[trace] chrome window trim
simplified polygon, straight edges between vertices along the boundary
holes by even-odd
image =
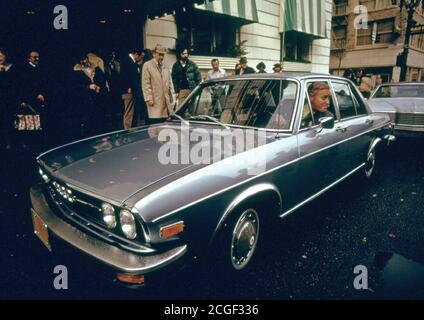
[[[173,210],[167,213],[152,220],[153,223],[155,223],[171,216],[193,205],[195,205],[208,199],[244,184],[268,174],[272,173],[282,168],[307,158],[313,155],[328,149],[339,144],[346,142],[350,140],[355,139],[361,136],[377,130],[388,126],[388,124],[385,124],[378,127],[370,129],[357,135],[348,138],[331,145],[308,154],[302,157],[298,157],[293,160],[276,167],[258,175],[242,181],[238,183],[218,191],[214,193],[197,200]],[[134,205],[138,208],[138,203],[144,199],[142,199]]]

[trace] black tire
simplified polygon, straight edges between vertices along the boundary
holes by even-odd
[[[256,257],[255,253],[258,246],[260,231],[260,219],[259,210],[253,207],[248,206],[236,211],[230,216],[220,232],[216,241],[214,250],[218,268],[222,271],[232,273],[243,273],[251,268]]]

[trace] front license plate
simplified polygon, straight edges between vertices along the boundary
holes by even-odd
[[[32,210],[31,209],[34,229],[34,232],[37,236],[47,248],[50,251],[52,251],[51,245],[49,241],[49,233],[48,228],[47,226],[37,214],[37,213]]]

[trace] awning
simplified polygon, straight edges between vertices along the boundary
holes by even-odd
[[[165,14],[172,14],[174,11],[185,7],[186,8],[193,6],[193,4],[200,4],[209,3],[215,0],[147,0],[142,3],[144,11],[148,14],[149,18],[154,18],[158,16],[161,16]]]
[[[281,0],[281,12],[280,16],[285,20],[280,20],[280,32],[284,32],[295,31],[310,35],[319,38],[327,38],[326,18],[325,5],[325,0]]]
[[[256,4],[256,0],[215,0],[212,2],[206,2],[205,4],[193,6],[197,9],[205,10],[220,14],[228,15],[234,17],[239,18],[245,21],[252,22],[258,22],[258,14]]]

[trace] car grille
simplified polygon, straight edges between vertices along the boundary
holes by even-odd
[[[423,125],[424,127],[424,113],[420,114],[413,114],[401,113],[396,115],[396,124],[403,125]]]
[[[101,207],[102,202],[101,201],[88,196],[82,193],[72,189],[65,185],[55,181],[50,183],[50,191],[56,196],[61,197],[63,201],[66,201],[66,205],[73,211],[77,213],[82,217],[92,222],[102,226],[107,227],[103,220],[103,217]]]
[[[109,230],[103,220],[103,214],[101,208],[102,201],[75,190],[64,184],[57,181],[50,181],[48,184],[48,191],[52,199],[59,208],[63,217],[67,220],[77,224],[83,228],[92,232],[99,237],[111,243],[115,243],[121,247],[136,252],[151,252],[150,248],[146,247],[146,240],[143,226],[138,222],[137,229],[138,236],[136,240],[127,240],[124,235],[120,233],[119,222],[117,227],[113,230]],[[114,209],[118,212],[117,208]]]

